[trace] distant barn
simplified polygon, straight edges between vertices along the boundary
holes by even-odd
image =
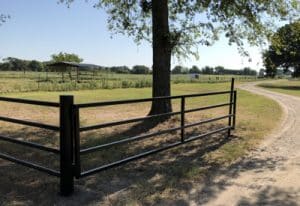
[[[73,67],[76,71],[76,79],[78,83],[79,81],[79,70],[81,70],[92,71],[94,74],[95,69],[101,68],[100,67],[99,65],[91,64],[80,63],[72,62],[60,61],[62,62],[56,62],[48,64],[47,66],[50,67],[59,72],[62,72],[62,78],[64,82],[64,73],[68,71],[68,70],[71,71]]]

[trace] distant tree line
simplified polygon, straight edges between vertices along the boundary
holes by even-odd
[[[27,71],[35,71],[40,72],[45,70],[46,66],[49,62],[42,62],[35,60],[24,60],[12,57],[8,57],[2,60],[4,61],[1,63],[0,64],[0,71],[23,71],[24,73]]]
[[[197,74],[224,75],[248,75],[255,76],[257,75],[257,71],[255,70],[250,69],[252,68],[246,67],[244,68],[239,70],[227,69],[222,66],[218,66],[214,67],[206,66],[201,69],[200,69],[195,65],[190,68],[185,67],[181,66],[176,66],[171,70],[172,74],[193,74],[191,73]]]
[[[105,67],[101,67],[98,69],[108,71],[115,73],[124,74],[151,74],[152,72],[149,67],[142,65],[135,65],[130,69],[129,67],[125,66],[119,66]]]
[[[45,61],[43,62],[35,60],[25,60],[12,57],[8,57],[4,59],[2,63],[0,63],[0,71],[21,71],[25,73],[27,71],[31,71],[40,72],[45,71],[50,68],[46,67],[50,62],[61,61],[68,61],[80,63],[84,60],[80,58],[74,54],[69,54],[60,52],[59,54],[53,55],[51,57],[51,61]],[[173,74],[199,74],[232,75],[253,75],[253,76],[257,75],[257,71],[253,70],[248,67],[246,67],[240,70],[227,69],[222,66],[218,66],[214,67],[206,66],[200,69],[195,65],[190,68],[185,67],[177,65],[173,68],[171,72]],[[152,70],[148,67],[143,65],[136,65],[131,68],[127,66],[114,66],[110,67],[100,66],[95,70],[102,71],[123,74],[151,74]]]
[[[82,60],[81,58],[77,58],[76,55],[63,53],[60,53],[56,55],[51,55],[52,59],[51,61],[47,61],[27,60],[20,59],[12,57],[8,57],[3,59],[0,63],[0,71],[21,71],[25,73],[28,71],[41,72],[51,68],[46,67],[50,62],[57,61],[68,61],[80,63]],[[151,74],[151,71],[149,67],[142,65],[135,65],[130,69],[129,67],[125,66],[114,66],[110,67],[100,66],[95,70],[124,74]]]

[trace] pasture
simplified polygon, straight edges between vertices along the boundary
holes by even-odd
[[[127,205],[180,204],[172,201],[190,198],[189,190],[194,187],[203,185],[207,178],[212,178],[216,170],[231,164],[244,155],[262,140],[265,135],[277,125],[273,122],[280,122],[281,114],[280,106],[272,100],[238,89],[237,126],[233,136],[228,141],[224,141],[225,134],[214,135],[186,145],[107,171],[76,181],[76,193],[69,201],[57,196],[58,180],[30,169],[0,160],[0,205],[31,205],[38,204],[43,205],[64,204],[80,205],[84,204]],[[117,88],[115,89],[102,89],[56,92],[43,91],[29,92],[6,93],[2,96],[58,102],[59,94],[74,94],[76,103],[81,103],[112,100],[142,98],[151,97],[151,88]],[[145,116],[149,110],[150,103],[142,103],[100,108],[85,109],[81,114],[80,122],[82,126],[131,118]],[[149,128],[141,128],[134,130],[136,124],[131,124],[87,132],[81,136],[81,143],[83,147],[106,142],[112,139],[118,139],[131,136],[137,133],[147,133],[180,125],[179,117],[175,116],[162,124],[154,125]],[[82,160],[84,163],[83,167],[88,168],[93,165],[127,156],[138,150],[144,150],[161,144],[170,139],[179,137],[179,133],[174,133],[160,136],[136,143],[133,143],[88,155]],[[58,109],[43,108],[38,106],[32,106],[0,102],[0,116],[6,116],[58,125]],[[48,146],[58,147],[58,133],[0,122],[0,133],[12,137],[44,144]],[[32,160],[50,167],[59,168],[58,158],[45,153],[19,147],[9,143],[0,142],[1,151],[14,154],[19,157]],[[229,83],[176,83],[172,83],[172,95],[190,94],[214,91],[229,90]],[[187,109],[202,106],[224,102],[229,97],[224,95],[195,98],[187,101]],[[188,123],[228,113],[228,108],[218,108],[210,111],[192,113],[186,116]],[[211,124],[186,130],[190,134],[197,134],[219,125]],[[179,101],[172,101],[174,111],[179,111]],[[31,81],[29,77],[23,81]],[[222,121],[218,124],[227,123]]]
[[[259,84],[260,87],[273,91],[285,94],[293,95],[294,96],[300,96],[300,81],[296,79],[292,80],[294,79],[289,80],[287,79],[283,79],[285,80],[280,80],[271,82],[267,82]]]
[[[64,73],[64,77],[62,77],[62,73],[52,72],[25,72],[27,73],[19,72],[8,72],[0,71],[0,93],[22,92],[41,91],[66,91],[81,90],[104,89],[129,88],[148,88],[152,86],[152,78],[151,74],[142,75],[144,74],[119,74],[102,71],[88,72],[90,71],[80,71],[79,78],[79,82],[76,81],[76,73],[74,72],[69,75],[69,73]],[[233,76],[239,81],[251,81],[256,80],[256,76],[228,75],[204,75],[200,74],[199,79],[192,79],[189,74],[171,75],[172,83],[176,84],[181,83],[217,83],[230,81]]]

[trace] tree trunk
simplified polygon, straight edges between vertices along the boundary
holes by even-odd
[[[152,17],[153,53],[153,76],[152,97],[171,96],[170,85],[170,73],[171,51],[171,47],[169,37],[168,7],[168,0],[152,0]],[[152,102],[152,106],[149,115],[171,112],[172,110],[171,99],[165,100],[157,100]]]

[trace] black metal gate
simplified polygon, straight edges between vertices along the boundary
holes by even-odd
[[[60,103],[56,103],[28,100],[0,97],[0,101],[28,104],[51,107],[60,107],[60,126],[49,125],[21,120],[4,117],[0,117],[0,121],[4,121],[19,124],[46,129],[60,132],[60,149],[46,147],[38,144],[14,139],[8,137],[0,136],[0,140],[6,141],[38,149],[60,155],[60,171],[56,171],[52,169],[26,161],[18,159],[12,156],[6,154],[0,153],[1,158],[56,176],[60,178],[60,193],[65,196],[72,194],[74,190],[74,178],[81,178],[142,158],[198,139],[207,136],[218,133],[226,130],[229,137],[231,134],[231,130],[235,129],[236,115],[237,92],[234,89],[234,79],[231,80],[231,90],[225,91],[174,96],[139,99],[79,104],[74,104],[74,96],[60,96]],[[101,107],[106,106],[158,101],[166,99],[179,99],[181,103],[180,107],[180,111],[172,112],[125,120],[94,125],[90,126],[80,127],[80,121],[79,112],[81,108]],[[146,120],[175,115],[180,115],[180,126],[148,134],[143,134],[116,141],[111,142],[83,149],[80,146],[80,136],[81,132],[99,129],[119,125],[138,122]],[[86,171],[82,171],[81,166],[81,156],[101,150],[104,150],[113,146],[123,144],[169,133],[176,131],[180,131],[180,139],[176,142],[154,149],[125,158],[108,164],[102,165]],[[208,106],[190,109],[185,109],[185,103],[187,98],[210,96],[217,95],[224,95],[229,94],[229,102],[222,103]],[[229,111],[227,115],[186,124],[185,119],[185,114],[193,112],[207,110],[221,107],[228,107]],[[228,124],[221,128],[200,135],[187,137],[184,129],[221,120],[228,119]]]

